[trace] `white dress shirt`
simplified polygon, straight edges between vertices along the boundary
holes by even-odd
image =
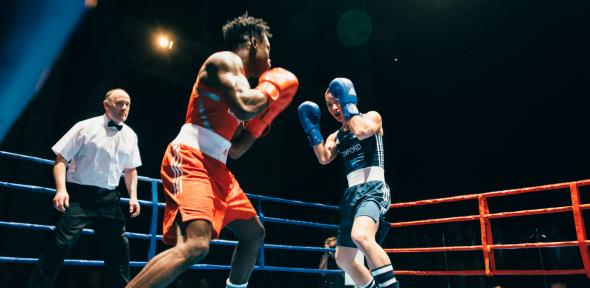
[[[54,153],[59,154],[67,161],[71,161],[67,174],[66,182],[96,186],[112,190],[118,186],[121,173],[126,169],[136,168],[142,164],[139,152],[137,135],[130,127],[122,123],[123,127],[119,132],[116,127],[108,127],[109,117],[103,115],[78,122],[52,147]]]

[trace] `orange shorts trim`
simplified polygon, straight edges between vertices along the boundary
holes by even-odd
[[[180,220],[184,223],[194,220],[205,220],[210,222],[212,226],[212,239],[218,238],[220,232],[227,224],[240,219],[246,220],[257,216],[256,212],[246,195],[233,175],[222,162],[203,154],[199,150],[183,144],[169,144],[164,156],[161,168],[161,175],[166,201],[163,223],[163,242],[167,244],[176,244],[175,220],[180,211]]]

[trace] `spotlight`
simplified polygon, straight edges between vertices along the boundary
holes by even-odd
[[[161,35],[157,36],[157,46],[161,49],[170,50],[173,48],[174,42],[171,38],[170,36],[164,35]]]

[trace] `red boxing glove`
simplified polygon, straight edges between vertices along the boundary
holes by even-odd
[[[250,132],[255,138],[259,138],[270,125],[273,120],[291,103],[293,98],[297,91],[298,87],[298,81],[295,75],[285,69],[279,68],[274,68],[262,74],[259,79],[259,85],[255,88],[264,93],[268,98],[270,102],[269,107],[256,117],[250,120],[246,124],[246,130]]]
[[[259,85],[255,89],[265,94],[267,98],[271,103],[281,98],[287,97],[292,99],[297,90],[298,86],[298,81],[296,76],[292,73],[282,68],[273,68],[263,73],[259,78]]]

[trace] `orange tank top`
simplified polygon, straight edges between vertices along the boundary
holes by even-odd
[[[199,83],[198,78],[195,84],[194,84],[187,110],[185,123],[195,124],[213,131],[228,140],[231,140],[240,123],[240,122],[231,112],[220,90],[215,88],[207,87]]]

